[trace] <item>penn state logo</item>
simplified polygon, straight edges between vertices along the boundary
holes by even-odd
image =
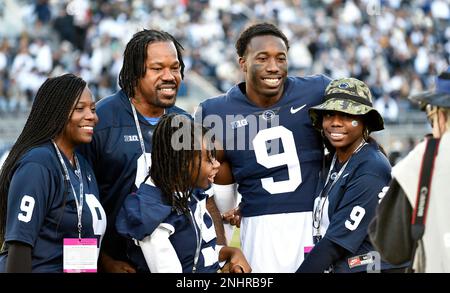
[[[342,83],[337,86],[342,89],[347,89],[349,86],[349,84],[347,83]]]
[[[268,121],[272,120],[275,115],[275,112],[272,110],[267,110],[262,113],[262,118],[267,121]]]

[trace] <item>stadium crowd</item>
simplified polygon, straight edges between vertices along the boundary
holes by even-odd
[[[220,90],[224,91],[241,79],[234,53],[233,42],[243,27],[257,20],[264,19],[277,24],[287,35],[291,43],[289,67],[292,73],[300,75],[318,73],[324,73],[333,78],[352,76],[366,82],[370,87],[376,99],[383,98],[390,101],[384,107],[395,107],[387,112],[387,122],[396,122],[396,108],[410,109],[410,105],[406,97],[430,86],[432,76],[447,66],[450,50],[450,12],[448,1],[354,0],[247,0],[243,1],[223,0],[202,0],[196,1],[182,0],[128,1],[82,0],[4,0],[0,5],[0,105],[0,114],[22,111],[27,112],[37,89],[49,75],[55,76],[64,72],[72,72],[81,76],[90,84],[94,95],[98,100],[117,90],[117,77],[122,61],[122,53],[125,45],[135,31],[144,27],[153,27],[171,32],[185,46],[187,71],[193,70],[207,79]]]

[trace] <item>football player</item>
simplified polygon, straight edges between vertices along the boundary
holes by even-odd
[[[310,107],[320,103],[330,79],[322,75],[303,77],[288,77],[288,56],[289,43],[287,38],[274,24],[260,23],[247,28],[240,36],[236,43],[236,48],[245,81],[234,86],[226,94],[206,100],[200,104],[195,119],[202,122],[205,127],[209,127],[221,144],[222,150],[218,150],[217,157],[221,164],[214,188],[215,193],[214,197],[219,207],[234,208],[226,202],[233,202],[237,184],[242,200],[238,209],[234,210],[234,217],[242,217],[240,228],[241,247],[254,272],[295,272],[312,244],[312,212],[315,188],[318,181],[323,154],[323,149],[320,136],[314,129],[306,112]]]

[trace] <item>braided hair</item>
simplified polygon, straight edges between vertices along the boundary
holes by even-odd
[[[259,36],[271,35],[282,39],[286,46],[287,50],[289,50],[289,42],[285,34],[281,31],[274,25],[269,23],[259,23],[253,25],[249,27],[241,33],[235,45],[236,51],[239,57],[243,57],[246,53],[247,47],[250,42],[254,37]]]
[[[46,143],[60,134],[64,129],[72,113],[73,106],[79,99],[83,91],[87,84],[83,79],[72,74],[65,74],[61,76],[47,79],[38,90],[31,109],[30,113],[23,129],[5,161],[0,174],[0,243],[3,243],[6,227],[6,219],[8,192],[11,180],[18,163],[22,156],[31,149]]]
[[[184,78],[184,71],[185,65],[183,61],[182,52],[184,49],[178,41],[170,34],[166,32],[150,29],[151,30],[144,29],[143,31],[137,32],[127,44],[124,53],[123,65],[119,75],[119,85],[127,95],[130,98],[134,97],[135,91],[135,87],[137,87],[139,80],[145,76],[146,70],[147,48],[149,44],[157,42],[172,42],[175,46],[180,66],[181,77]]]
[[[152,162],[150,171],[150,175],[156,186],[160,189],[167,200],[178,213],[187,215],[189,211],[188,206],[188,201],[191,196],[196,185],[199,177],[202,159],[202,143],[206,144],[207,156],[211,161],[215,156],[214,143],[212,139],[207,139],[207,129],[198,124],[194,123],[192,119],[184,115],[176,114],[173,113],[162,116],[153,134],[152,143]]]

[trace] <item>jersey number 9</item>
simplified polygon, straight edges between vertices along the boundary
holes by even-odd
[[[301,168],[295,144],[293,133],[283,126],[278,126],[276,127],[260,130],[253,140],[253,146],[257,162],[266,168],[273,168],[285,165],[287,166],[289,176],[288,180],[286,180],[275,182],[273,177],[265,178],[261,179],[262,187],[270,193],[273,194],[277,194],[291,192],[295,191],[302,182]],[[280,139],[284,152],[279,154],[269,155],[266,145],[268,141]]]
[[[21,201],[20,208],[22,212],[18,214],[18,220],[28,223],[31,220],[33,211],[35,204],[35,199],[32,197],[28,195],[24,195]]]
[[[365,209],[359,206],[355,206],[352,210],[350,214],[350,220],[346,220],[345,223],[345,227],[350,230],[353,231],[357,228],[363,218],[365,214]]]

